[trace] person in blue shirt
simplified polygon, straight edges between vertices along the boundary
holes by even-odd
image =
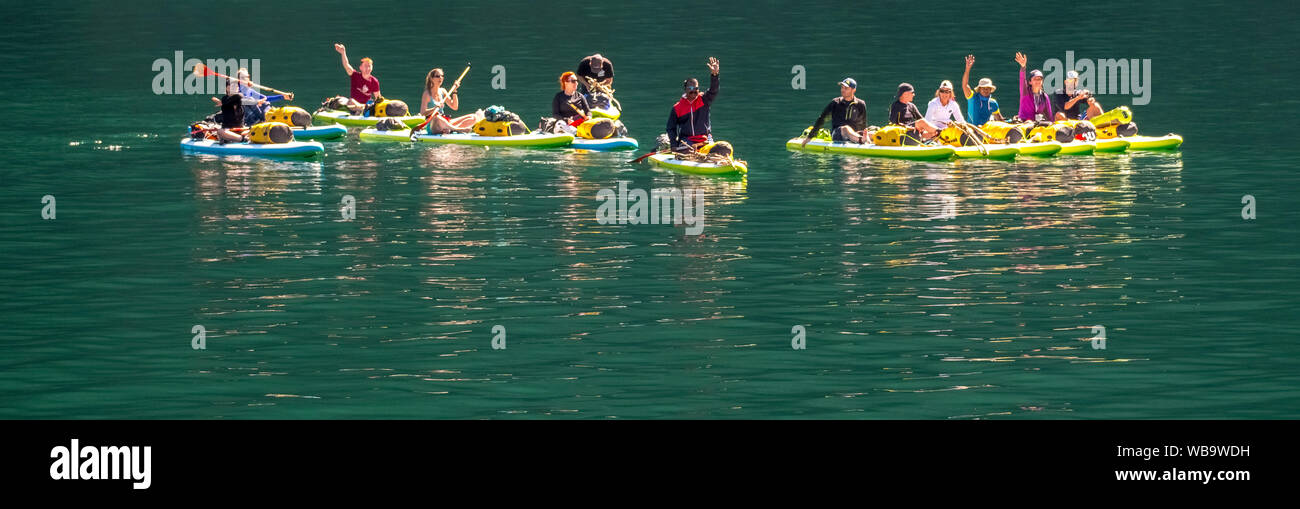
[[[293,101],[292,93],[285,95],[263,95],[251,86],[250,75],[246,68],[239,68],[236,74],[238,86],[238,92],[247,103],[254,102],[243,108],[244,114],[244,125],[251,126],[264,121],[266,112],[270,107],[270,103],[281,101]],[[214,97],[213,101],[220,105],[220,100]]]
[[[1003,121],[1004,119],[1000,112],[997,100],[991,97],[996,88],[988,77],[981,78],[974,91],[969,85],[969,75],[976,58],[972,55],[967,55],[965,69],[962,80],[964,94],[967,100],[967,118],[969,122],[977,126],[983,125],[991,120]]]

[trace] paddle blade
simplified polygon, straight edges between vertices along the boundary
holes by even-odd
[[[208,67],[201,63],[197,63],[193,69],[193,73],[197,76],[208,76],[215,74]]]
[[[632,164],[639,163],[644,160],[653,155],[659,153],[658,151],[653,151],[628,162]]]

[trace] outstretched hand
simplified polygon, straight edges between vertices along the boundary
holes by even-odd
[[[713,57],[709,57],[707,65],[712,75],[718,75],[719,73],[720,64],[717,58]]]
[[[967,55],[965,58],[965,66],[968,71],[973,65],[975,61],[975,57],[972,55]]]
[[[1017,52],[1015,56],[1015,60],[1022,68],[1026,67],[1027,63],[1027,56],[1020,52]]]
[[[334,43],[334,48],[337,52],[341,54],[345,54],[346,53],[346,49],[344,45],[340,43]]]

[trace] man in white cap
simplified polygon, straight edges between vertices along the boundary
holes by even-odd
[[[802,143],[805,147],[812,137],[814,137],[829,115],[832,122],[832,141],[839,142],[866,143],[870,142],[870,136],[866,131],[867,125],[865,101],[855,97],[857,82],[851,78],[845,78],[839,82],[841,95],[832,99],[815,122]]]
[[[937,130],[945,129],[951,122],[966,123],[956,101],[952,83],[947,80],[943,80],[935,94],[934,98],[928,103],[925,116],[925,120]]]
[[[1100,105],[1088,90],[1078,89],[1078,72],[1070,69],[1067,73],[1063,89],[1057,89],[1053,95],[1053,99],[1055,114],[1055,120],[1081,120],[1098,116],[1102,114],[1103,110]]]
[[[962,80],[963,89],[967,102],[967,115],[969,122],[979,127],[992,120],[1000,121],[1004,120],[999,108],[998,102],[992,96],[996,89],[991,79],[986,77],[981,78],[976,88],[972,90],[968,83],[970,71],[975,61],[974,55],[967,55],[965,70]]]

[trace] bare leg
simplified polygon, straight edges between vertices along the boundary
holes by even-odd
[[[469,132],[477,119],[475,114],[469,114],[451,119],[450,124],[454,129],[463,130],[463,132]]]
[[[916,129],[921,132],[924,138],[927,139],[933,138],[937,133],[937,129],[924,119],[918,119],[915,124]]]
[[[1089,104],[1088,108],[1087,113],[1088,118],[1096,118],[1104,113],[1103,109],[1099,102],[1094,99],[1093,100],[1089,100]]]
[[[851,126],[846,125],[838,127],[840,138],[855,143],[863,143],[862,138],[857,132],[853,130]]]
[[[445,134],[453,132],[453,126],[443,117],[435,115],[430,121],[429,128],[429,132],[435,134]]]
[[[225,128],[222,128],[217,131],[217,133],[219,140],[229,142],[240,142],[244,140],[244,136],[238,133],[232,132]]]

